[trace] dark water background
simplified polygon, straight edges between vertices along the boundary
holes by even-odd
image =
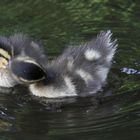
[[[19,0],[4,0],[0,2],[0,35],[9,35],[18,32],[23,32],[28,34],[34,38],[42,41],[46,49],[46,51],[50,59],[55,57],[60,54],[65,46],[69,44],[78,44],[81,42],[89,40],[101,30],[111,29],[114,34],[114,38],[117,38],[119,46],[114,61],[108,80],[108,85],[101,94],[103,96],[98,98],[91,97],[48,101],[46,107],[30,97],[25,89],[19,88],[15,89],[9,93],[6,93],[1,90],[0,99],[0,140],[64,140],[68,139],[83,140],[140,140],[140,1],[138,0],[87,0]]]

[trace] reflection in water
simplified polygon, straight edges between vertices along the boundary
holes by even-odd
[[[56,1],[46,0],[45,1],[37,0],[20,1],[14,0],[6,0],[4,1],[0,1],[0,24],[1,26],[0,30],[1,34],[11,34],[15,32],[23,31],[24,33],[28,33],[32,36],[43,41],[50,59],[56,56],[62,51],[66,44],[78,44],[81,42],[89,40],[101,30],[111,29],[114,34],[115,38],[118,38],[119,46],[112,70],[109,75],[109,83],[106,88],[107,93],[102,92],[103,97],[94,98],[94,97],[81,98],[50,100],[46,102],[42,99],[41,104],[34,98],[32,99],[28,92],[21,88],[9,91],[10,90],[1,89],[0,100],[0,139],[5,140],[41,140],[52,139],[61,140],[65,139],[96,140],[106,140],[110,139],[117,140],[140,140],[139,130],[140,132],[140,97],[139,90],[140,84],[138,75],[139,71],[140,49],[139,50],[140,42],[139,43],[140,34],[139,15],[140,1],[125,1],[119,0],[116,2],[112,0],[65,0]],[[122,72],[129,73],[124,75]]]

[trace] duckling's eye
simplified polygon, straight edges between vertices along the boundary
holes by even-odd
[[[10,67],[13,74],[22,81],[25,82],[33,82],[38,81],[44,78],[45,77],[45,73],[42,68],[38,65],[34,63],[21,61],[13,61],[12,63],[11,61]]]

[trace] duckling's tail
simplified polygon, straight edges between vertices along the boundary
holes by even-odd
[[[110,30],[109,30],[105,32],[101,31],[97,36],[96,40],[93,40],[87,44],[86,45],[84,48],[84,56],[87,61],[100,61],[111,62],[112,59],[115,53],[117,45],[117,40],[112,41],[111,36],[112,38],[112,34]]]
[[[92,58],[96,60],[97,59],[101,57],[101,59],[103,59],[107,61],[107,62],[111,62],[112,59],[115,53],[116,49],[118,45],[117,43],[117,39],[116,38],[113,42],[112,39],[112,34],[110,30],[109,30],[105,32],[101,31],[99,35],[97,37],[95,41],[94,45],[89,45],[89,49],[90,48],[88,52],[88,49],[86,53],[85,52],[85,57],[86,55],[88,60],[88,55],[89,56],[90,56],[89,58]],[[94,51],[93,51],[94,53],[91,53],[92,52],[90,49],[94,49]],[[93,55],[89,55],[87,54],[90,52],[91,54]],[[92,41],[91,42],[92,44]]]

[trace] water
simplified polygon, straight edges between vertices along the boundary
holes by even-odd
[[[140,3],[138,0],[134,2],[133,0],[123,1],[119,0],[115,2],[111,0],[62,0],[58,1],[44,0],[45,1],[37,0],[20,1],[16,0],[5,0],[0,2],[0,33],[6,35],[13,34],[13,32],[22,32],[27,33],[37,39],[41,40],[46,48],[46,51],[51,59],[57,56],[67,44],[78,44],[81,42],[89,40],[101,30],[111,29],[114,34],[114,37],[118,39],[119,48],[118,48],[108,80],[108,84],[104,90],[97,98],[93,97],[79,98],[70,98],[58,100],[47,100],[46,103],[43,99],[39,102],[33,96],[33,99],[24,88],[18,87],[13,90],[5,92],[5,89],[1,89],[0,100],[0,140],[47,140],[45,139],[54,140],[73,139],[86,140],[127,140],[139,140],[140,138],[140,87],[140,50],[139,48],[140,44],[139,40],[140,36],[140,24],[139,15]]]

